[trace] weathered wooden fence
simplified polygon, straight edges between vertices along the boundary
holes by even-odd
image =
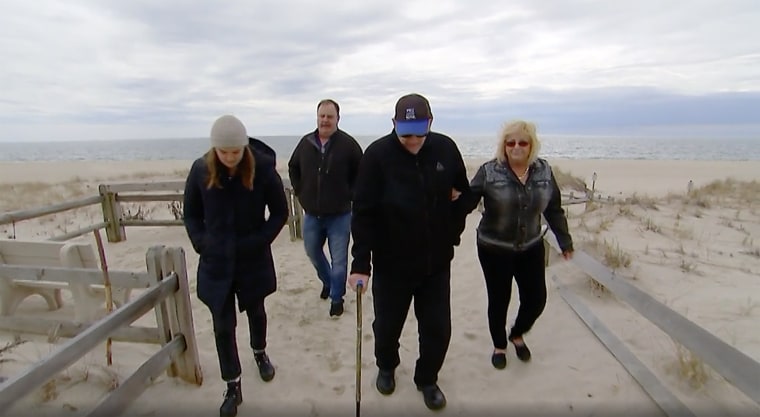
[[[46,357],[42,359],[20,374],[0,384],[0,415],[12,415],[14,404],[84,356],[94,348],[108,339],[139,343],[154,343],[163,346],[94,407],[89,416],[104,416],[119,415],[144,391],[151,380],[164,372],[173,377],[178,377],[190,383],[199,385],[203,382],[194,330],[185,255],[182,248],[153,246],[146,253],[147,272],[111,271],[110,276],[116,285],[145,288],[141,294],[99,320],[85,327],[80,323],[58,319],[42,323],[38,317],[15,321],[20,326],[36,322],[31,330],[56,329],[57,335],[71,338]],[[71,282],[102,282],[102,271],[84,268],[46,267],[11,265],[0,265],[0,273],[11,278]],[[136,328],[129,325],[151,310],[155,310],[157,326]]]
[[[119,242],[126,239],[126,226],[177,226],[183,224],[181,218],[163,220],[151,219],[127,218],[124,212],[122,203],[135,202],[182,202],[185,183],[184,179],[173,181],[131,182],[100,184],[98,188],[99,195],[74,200],[42,207],[0,213],[0,225],[11,224],[48,215],[98,204],[102,206],[103,221],[98,223],[86,226],[79,229],[49,238],[54,241],[65,241],[99,229],[106,229],[108,242]],[[288,205],[289,215],[287,223],[291,240],[302,239],[302,226],[303,210],[295,195],[288,179],[283,179]]]
[[[611,270],[589,255],[581,251],[575,251],[572,262],[593,279],[605,287],[619,299],[627,303],[638,313],[697,356],[748,397],[756,403],[760,405],[760,363],[720,339],[618,276]],[[692,416],[695,414],[683,404],[658,381],[655,375],[628,350],[621,341],[614,337],[580,300],[562,286],[554,275],[553,280],[558,286],[560,294],[600,341],[605,345],[657,404],[667,416]],[[560,252],[556,239],[547,235],[545,239],[555,251]]]

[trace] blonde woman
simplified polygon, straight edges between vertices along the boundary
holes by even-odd
[[[197,274],[197,296],[210,309],[221,375],[227,386],[220,412],[220,417],[234,417],[242,400],[241,379],[241,367],[236,338],[237,309],[247,313],[250,335],[250,343],[261,379],[269,382],[276,373],[265,351],[266,345],[267,318],[264,306],[264,298],[276,290],[276,274],[270,245],[284,226],[288,215],[287,204],[281,179],[274,167],[274,156],[262,151],[262,147],[248,137],[243,123],[234,116],[226,115],[216,120],[210,132],[211,150],[194,162],[187,178],[184,195],[184,223],[193,248],[200,256]],[[265,216],[265,209],[269,210],[269,217]]]
[[[545,217],[549,227],[556,236],[564,258],[571,259],[573,252],[573,245],[564,210],[562,209],[560,192],[548,161],[538,157],[540,146],[534,123],[520,120],[505,124],[498,138],[495,158],[483,164],[470,183],[472,194],[468,197],[470,210],[474,209],[479,200],[483,198],[484,210],[477,231],[477,247],[479,260],[484,275],[488,298],[488,322],[494,348],[491,360],[494,368],[503,369],[507,365],[506,353],[508,340],[514,345],[518,358],[526,363],[532,356],[523,338],[543,311],[546,301],[545,266],[541,227],[541,215]],[[517,284],[520,304],[517,316],[508,337],[506,331],[507,311],[511,296],[513,277]]]

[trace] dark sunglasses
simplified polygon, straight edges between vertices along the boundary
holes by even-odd
[[[414,135],[410,134],[408,135],[401,135],[402,138],[406,139],[410,139],[414,137],[426,137],[427,135],[428,134],[420,135]]]
[[[516,146],[517,145],[519,145],[519,147],[528,147],[530,144],[530,142],[526,141],[518,141],[520,142],[512,141],[508,141],[506,142],[505,143],[506,147],[512,148]]]

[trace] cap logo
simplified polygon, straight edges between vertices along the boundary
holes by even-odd
[[[411,119],[416,120],[415,109],[413,108],[407,108],[406,110],[405,117],[408,121],[409,120]]]

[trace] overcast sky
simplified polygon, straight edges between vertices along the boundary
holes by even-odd
[[[640,0],[634,1],[444,0],[428,1],[364,0],[336,2],[305,0],[230,0],[218,1],[162,0],[5,0],[0,17],[0,141],[205,137],[216,116],[231,113],[243,119],[251,135],[302,134],[316,128],[316,102],[330,97],[342,104],[341,128],[357,135],[388,133],[396,99],[407,92],[418,92],[429,97],[435,118],[434,129],[453,134],[492,134],[507,119],[524,118],[535,121],[541,132],[563,133],[760,135],[760,3],[756,0]]]

